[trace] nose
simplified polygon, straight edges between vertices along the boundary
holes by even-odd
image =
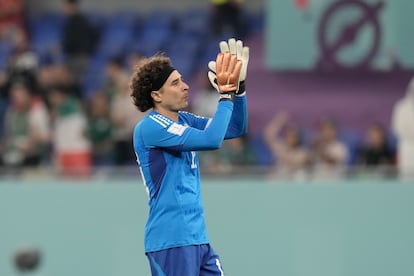
[[[189,87],[187,83],[183,81],[182,82],[183,90],[187,91],[188,89],[189,91]]]

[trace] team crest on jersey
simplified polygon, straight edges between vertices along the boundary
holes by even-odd
[[[173,123],[167,130],[168,132],[176,135],[181,136],[187,127],[176,123]]]

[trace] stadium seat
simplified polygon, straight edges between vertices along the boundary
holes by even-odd
[[[199,40],[195,39],[191,35],[184,33],[179,33],[174,36],[174,39],[169,45],[167,53],[169,54],[184,53],[189,56],[194,56],[198,54],[200,49],[201,45]]]
[[[30,24],[29,33],[32,49],[38,54],[40,63],[50,58],[59,46],[62,40],[63,34],[62,30],[65,18],[62,14],[56,13],[49,12],[49,13],[40,14],[30,19]]]
[[[184,79],[188,79],[195,73],[194,58],[184,53],[176,53],[172,54],[169,54],[174,66],[181,74],[184,78]]]
[[[388,130],[387,133],[387,137],[388,147],[390,148],[391,152],[396,153],[397,149],[397,146],[398,140],[395,134],[392,130]]]
[[[208,37],[203,46],[203,53],[199,56],[203,57],[199,60],[198,66],[206,66],[207,63],[212,60],[215,60],[218,52],[220,51],[219,46],[219,42],[225,40],[223,41],[227,41],[228,37],[224,36],[220,36],[216,37],[217,36],[211,36],[213,37]]]
[[[247,18],[246,23],[245,21],[246,27],[246,34],[244,35],[251,35],[264,31],[265,21],[264,11],[262,9],[261,11],[251,12],[245,12],[245,18]]]
[[[176,24],[176,15],[174,12],[167,10],[155,10],[148,15],[145,20],[144,25],[145,28],[151,28],[160,29],[167,28],[171,29],[175,28]]]
[[[3,137],[4,127],[4,119],[7,107],[8,107],[8,101],[0,98],[0,137]]]
[[[49,12],[34,16],[28,19],[29,23],[29,36],[38,36],[42,35],[46,36],[51,34],[43,32],[54,32],[52,34],[61,33],[65,18],[62,14],[56,12],[56,13]]]
[[[178,30],[183,33],[193,34],[195,38],[201,39],[205,38],[209,35],[210,31],[209,20],[210,22],[210,16],[209,12],[205,9],[191,9],[181,14],[178,20]]]
[[[6,66],[10,55],[12,51],[12,45],[6,41],[0,41],[0,70],[4,70]]]
[[[355,164],[357,157],[359,148],[360,148],[363,139],[361,134],[359,132],[352,130],[342,130],[339,135],[339,140],[340,140],[347,146],[348,152],[348,156],[347,165],[351,165]]]
[[[202,49],[200,40],[194,38],[192,34],[186,33],[179,33],[174,36],[174,39],[171,44],[168,45],[167,53],[171,58],[173,62],[175,67],[181,71],[181,74],[187,78],[191,77],[197,70],[199,61],[199,55]]]
[[[132,43],[129,47],[129,49],[140,53],[145,56],[150,56],[160,51],[165,51],[167,42],[172,35],[172,30],[168,28],[145,28],[140,34]]]
[[[254,157],[254,158],[259,166],[269,166],[273,165],[276,160],[274,160],[273,156],[270,150],[266,144],[261,134],[255,134],[250,137],[249,141],[249,145],[253,153]]]
[[[93,94],[97,90],[101,87],[105,78],[105,68],[108,61],[108,57],[97,54],[92,57],[87,70],[83,79],[81,83],[83,96],[85,99],[89,99]]]
[[[108,57],[110,57],[122,55],[132,42],[136,34],[138,28],[139,16],[137,13],[133,12],[123,11],[119,11],[110,16],[107,21],[105,26],[102,31],[100,42],[97,50],[100,55],[105,55]]]
[[[145,56],[150,56],[158,52],[162,51],[166,51],[167,42],[171,37],[174,33],[175,30],[176,14],[173,12],[165,10],[156,10],[145,17],[142,23],[142,25],[138,34],[130,47],[130,51],[138,52]]]
[[[96,28],[96,30],[100,33],[102,32],[106,24],[106,19],[107,21],[105,14],[101,11],[93,10],[89,10],[91,11],[86,11],[85,14],[88,19],[92,25]]]
[[[132,26],[136,27],[140,22],[141,17],[139,13],[134,10],[118,10],[120,11],[116,11],[106,20],[108,20],[108,24],[116,25],[120,27],[121,26]]]

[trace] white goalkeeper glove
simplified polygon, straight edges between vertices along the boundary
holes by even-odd
[[[238,59],[242,61],[242,67],[240,73],[238,88],[236,94],[241,94],[245,92],[245,82],[247,75],[247,68],[249,60],[249,47],[243,46],[243,42],[240,40],[236,41],[233,37],[227,41],[229,42],[223,41],[219,42],[219,46],[221,53],[229,52],[232,54],[236,54]],[[218,91],[219,91],[217,84],[216,73],[216,61],[209,61],[208,66],[211,71],[208,72],[208,77],[213,87]]]

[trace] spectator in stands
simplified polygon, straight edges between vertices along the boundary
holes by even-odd
[[[14,33],[16,31],[25,31],[24,8],[24,0],[0,0],[0,40],[7,39],[9,35]]]
[[[11,42],[11,47],[12,47],[10,55],[7,60],[7,62],[5,70],[2,74],[2,80],[0,80],[0,98],[8,98],[8,93],[12,84],[17,80],[19,81],[23,79],[29,86],[36,90],[36,72],[38,65],[38,59],[36,54],[31,49],[26,35],[22,30],[17,30],[10,36]]]
[[[0,162],[5,166],[14,167],[36,166],[47,159],[48,148],[50,140],[50,124],[49,115],[46,107],[42,100],[35,94],[32,87],[23,79],[13,81],[10,87],[10,101],[5,113],[4,124],[4,133],[0,148],[2,157]]]
[[[94,165],[108,165],[112,164],[113,155],[112,126],[110,118],[110,114],[109,103],[107,98],[103,93],[98,92],[93,95],[91,99],[90,104],[88,120],[88,135],[92,145],[92,157]]]
[[[11,37],[12,49],[11,55],[8,61],[7,70],[11,73],[18,71],[35,71],[38,66],[38,57],[35,52],[31,49],[29,40],[26,33],[22,30],[16,30]]]
[[[115,88],[116,92],[111,101],[110,110],[110,114],[113,127],[114,155],[114,161],[116,165],[126,165],[135,163],[136,157],[132,145],[132,133],[137,122],[146,114],[138,111],[131,101],[129,86],[129,76],[122,74],[117,79]]]
[[[7,106],[7,101],[2,99],[0,96],[0,141],[3,140],[4,128],[4,119]],[[1,148],[2,148],[0,144],[0,155],[1,153]],[[1,160],[0,162],[1,164]]]
[[[236,174],[242,172],[247,173],[246,169],[248,169],[247,167],[254,164],[254,160],[252,152],[249,146],[248,140],[248,136],[246,135],[241,137],[227,140],[223,141],[222,146],[220,151],[215,151],[211,154],[207,154],[207,152],[199,152],[199,161],[205,173],[208,174],[218,176],[223,175]]]
[[[414,107],[414,78],[412,78],[409,84],[405,97],[397,102],[394,107],[392,117],[392,127],[397,138],[397,165],[400,178],[406,180],[414,180]]]
[[[51,112],[53,120],[53,140],[55,164],[61,174],[67,176],[78,176],[83,177],[89,175],[91,168],[91,145],[87,135],[87,119],[81,107],[79,100],[75,97],[68,94],[65,87],[57,87],[51,89],[48,94],[48,98],[51,108]]]
[[[248,136],[244,134],[244,136],[233,139],[223,141],[222,146],[220,151],[215,151],[217,158],[215,164],[211,164],[210,171],[215,173],[224,174],[246,172],[246,166],[254,164],[253,154],[250,148],[248,141]]]
[[[314,179],[323,180],[328,180],[337,179],[343,177],[345,172],[348,155],[348,150],[345,144],[338,139],[337,134],[337,127],[332,119],[323,119],[319,126],[319,133],[315,140],[312,142],[311,149],[311,159],[313,167],[313,171],[312,175]]]
[[[102,89],[103,93],[107,96],[109,100],[113,99],[118,93],[118,90],[122,88],[126,79],[129,77],[126,71],[123,66],[123,60],[119,57],[110,59],[106,65],[105,72],[106,77]]]
[[[78,0],[64,0],[64,11],[67,17],[63,29],[62,49],[66,59],[66,61],[71,72],[74,77],[76,82],[80,82],[84,74],[89,63],[89,58],[94,51],[98,41],[98,34],[93,25],[89,22],[87,18],[80,10]]]
[[[65,88],[66,92],[70,95],[80,99],[82,98],[82,93],[81,89],[79,85],[75,80],[75,78],[68,67],[65,63],[58,63],[53,66],[53,72],[55,85],[53,86],[60,86]]]
[[[390,171],[390,167],[393,163],[393,154],[389,146],[389,145],[384,127],[380,123],[375,123],[370,126],[367,130],[365,139],[365,143],[358,149],[357,156],[357,165],[362,166],[364,170],[369,170],[369,172],[381,172],[385,173]]]
[[[242,15],[242,0],[211,0],[212,8],[212,14],[211,23],[213,34],[217,36],[222,36],[231,37],[242,38],[244,33],[243,28]]]
[[[140,53],[135,51],[131,51],[126,57],[126,64],[128,75],[132,74],[135,68],[143,58],[143,55]]]
[[[82,98],[82,93],[80,88],[78,84],[76,84],[72,75],[68,68],[63,62],[59,64],[45,64],[39,67],[36,73],[36,79],[38,87],[39,92],[46,98],[49,90],[55,87],[64,87],[68,94],[78,98]]]
[[[272,120],[266,125],[264,132],[264,139],[271,151],[276,163],[275,170],[271,173],[270,177],[276,179],[302,181],[308,177],[309,152],[303,147],[302,138],[299,129],[292,126],[287,126],[289,119],[289,114],[285,112],[281,112],[276,114]],[[284,127],[285,129],[283,136],[280,135]]]
[[[36,72],[36,81],[38,86],[38,90],[39,94],[43,96],[46,100],[46,102],[48,102],[47,95],[48,92],[52,87],[57,86],[56,79],[54,75],[54,65],[50,64],[46,64],[41,66],[40,66]]]

